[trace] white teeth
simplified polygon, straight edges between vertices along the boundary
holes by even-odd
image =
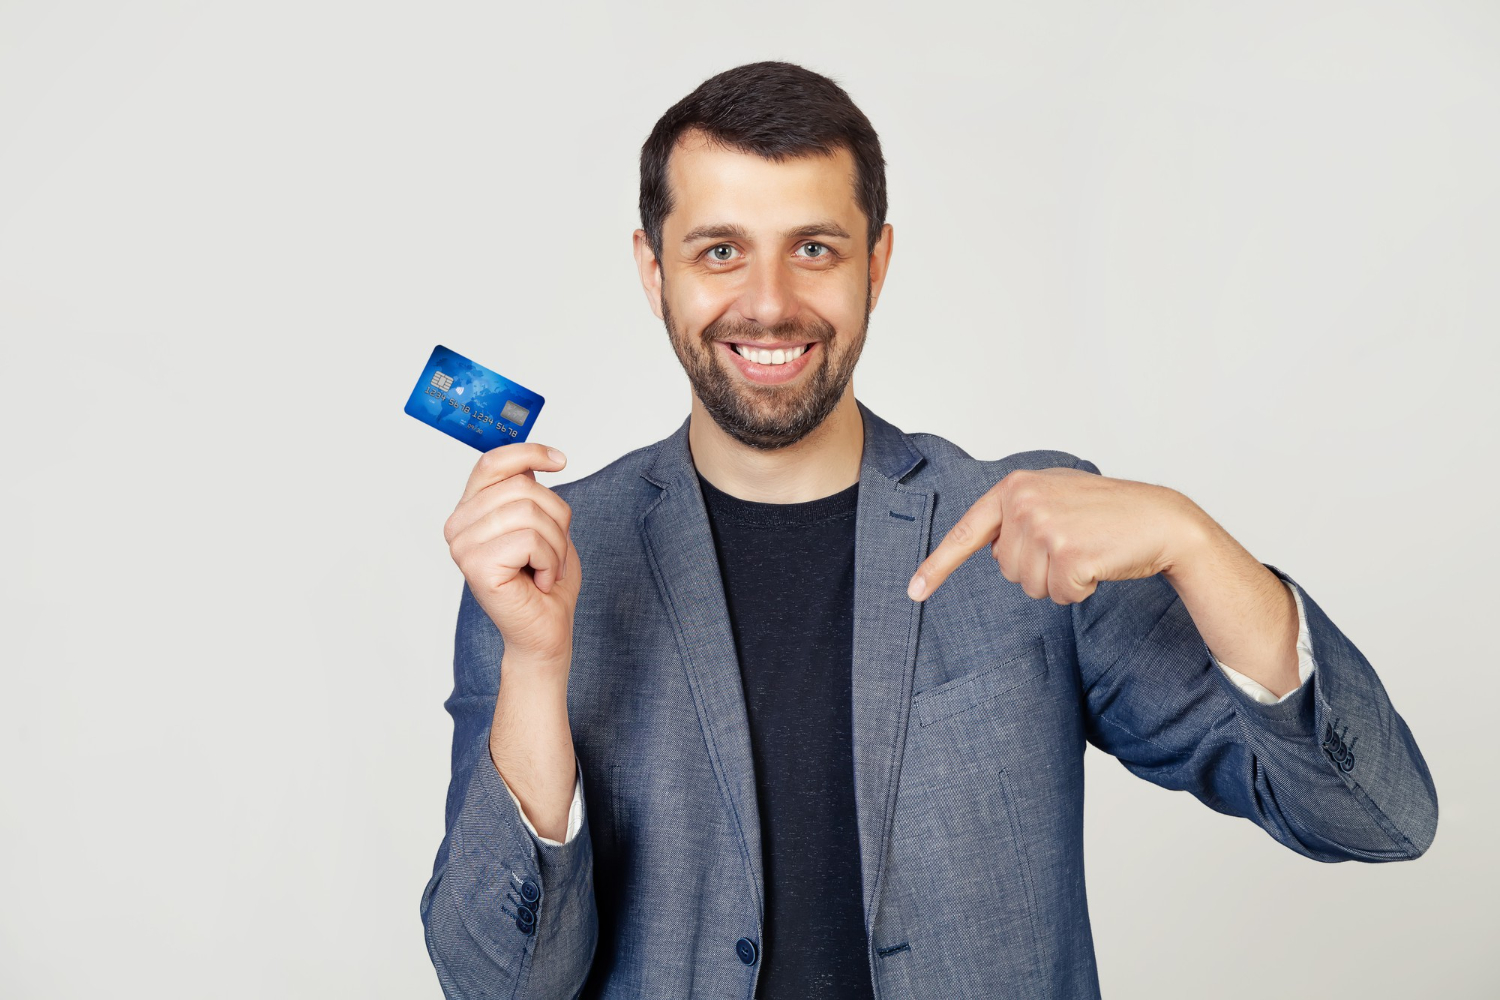
[[[802,355],[806,349],[806,345],[796,347],[788,349],[778,349],[774,350],[758,349],[745,345],[732,345],[735,351],[744,357],[760,364],[773,366],[780,365],[793,360]]]

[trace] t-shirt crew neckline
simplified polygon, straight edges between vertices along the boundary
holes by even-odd
[[[858,482],[837,493],[809,501],[783,504],[751,501],[736,497],[715,487],[698,472],[697,476],[706,505],[710,507],[715,518],[750,527],[792,527],[816,524],[854,515],[857,508]]]

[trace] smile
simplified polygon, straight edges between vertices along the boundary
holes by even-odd
[[[764,365],[781,365],[794,360],[803,354],[809,345],[804,344],[788,348],[765,349],[743,344],[732,344],[733,349],[741,356],[751,361]]]
[[[723,350],[732,364],[747,380],[764,385],[778,385],[792,381],[819,356],[820,342],[801,344],[778,344],[774,348],[720,341],[716,348]]]

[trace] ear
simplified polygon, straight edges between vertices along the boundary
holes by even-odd
[[[635,257],[641,282],[649,304],[658,320],[664,319],[661,304],[661,291],[662,283],[660,266],[650,246],[647,235],[643,229],[636,229],[633,233],[633,252]]]
[[[880,236],[870,255],[869,264],[870,292],[870,310],[873,311],[887,273],[893,245],[893,226],[886,222],[882,227]]]

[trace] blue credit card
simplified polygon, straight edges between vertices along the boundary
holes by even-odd
[[[434,349],[405,407],[406,414],[482,451],[526,439],[544,402],[542,396],[438,344]]]

